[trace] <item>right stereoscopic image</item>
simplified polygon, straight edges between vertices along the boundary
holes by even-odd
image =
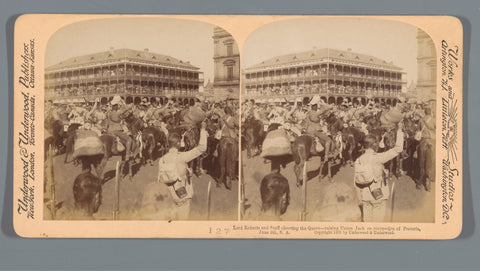
[[[242,53],[241,161],[242,179],[240,183],[241,220],[260,220],[354,222],[416,222],[433,223],[435,215],[435,161],[436,50],[433,42],[427,33],[412,25],[396,21],[368,18],[304,18],[279,21],[260,27],[249,36],[244,45]]]

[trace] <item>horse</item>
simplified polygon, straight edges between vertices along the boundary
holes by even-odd
[[[319,170],[319,174],[323,173],[325,162],[327,162],[328,166],[328,175],[331,180],[331,166],[330,160],[326,161],[325,156],[325,150],[318,152],[314,144],[316,144],[313,136],[307,135],[303,135],[296,137],[292,146],[292,154],[294,162],[294,170],[297,180],[296,184],[299,188],[303,183],[303,172],[304,164],[313,156],[320,156],[321,160]]]
[[[403,163],[403,167],[400,169],[403,169],[407,175],[417,182],[418,182],[420,171],[419,173],[418,161],[419,163],[418,156],[419,138],[416,138],[419,131],[420,133],[420,126],[419,121],[411,118],[405,118],[403,122],[404,122],[405,139],[404,142],[404,150],[402,153]]]
[[[302,171],[305,162],[313,156],[320,156],[321,162],[320,161],[319,174],[322,176],[325,164],[327,165],[327,176],[330,181],[332,180],[332,173],[331,169],[334,165],[334,160],[341,155],[342,149],[340,143],[333,140],[329,150],[325,150],[325,145],[322,151],[317,151],[317,148],[315,144],[323,144],[321,143],[315,143],[315,136],[305,134],[295,138],[292,148],[293,160],[295,161],[294,170],[297,180],[297,187],[301,186],[303,182],[303,176]],[[343,121],[335,116],[332,111],[325,119],[328,129],[332,135],[338,135],[343,127]],[[333,155],[329,155],[332,153],[333,151]]]
[[[355,156],[360,152],[361,148],[361,144],[365,136],[363,132],[359,129],[355,127],[345,127],[342,132],[342,141],[344,145],[344,151],[345,155],[343,155],[343,164],[349,163],[351,165],[355,159],[354,154]]]
[[[74,204],[75,211],[83,213],[91,218],[95,212],[97,212],[101,204],[102,194],[102,183],[101,179],[94,175],[90,172],[83,172],[76,177],[73,186],[73,194],[75,205]]]
[[[124,166],[128,161],[128,176],[131,180],[133,179],[132,172],[132,165],[137,155],[141,153],[142,150],[140,149],[141,143],[134,139],[132,142],[132,146],[131,151],[135,154],[127,161],[126,159],[127,155],[126,150],[118,150],[117,136],[107,133],[98,137],[102,143],[104,152],[102,155],[86,155],[78,157],[74,160],[81,162],[83,172],[89,172],[92,166],[95,169],[97,176],[103,180],[104,178],[103,171],[109,159],[113,156],[121,156],[122,162],[120,168],[120,172],[123,172]],[[76,131],[78,130],[79,126],[72,124],[69,128],[67,133],[69,134],[67,141],[67,151],[65,157],[65,163],[71,162],[67,158],[73,155],[73,150],[76,139]],[[136,117],[130,117],[129,122],[131,127],[140,123]]]
[[[245,147],[247,151],[247,157],[250,158],[256,155],[261,148],[262,143],[265,137],[265,133],[263,125],[261,121],[256,119],[252,116],[248,116],[242,126],[242,140],[242,147]]]
[[[198,144],[200,136],[200,128],[196,125],[181,125],[170,129],[168,133],[176,133],[182,136],[184,144],[180,151],[188,151],[196,147]],[[190,168],[194,171],[195,175],[199,176],[201,173],[201,161],[202,157],[201,156],[188,163]]]
[[[51,136],[46,138],[45,141],[45,150],[48,150],[50,145],[54,151],[54,153],[59,154],[65,151],[65,142],[64,142],[67,136],[64,130],[64,125],[62,120],[46,119],[45,122],[45,130],[46,130],[51,133]]]
[[[384,146],[383,151],[386,151],[394,147],[396,143],[396,139],[397,131],[396,127],[392,127],[388,128],[385,128],[385,131],[383,135]],[[389,171],[388,177],[392,177],[392,173],[397,178],[401,176],[401,174],[400,170],[402,166],[402,156],[398,154],[395,158],[389,161],[385,164]]]
[[[124,119],[124,121],[127,127],[130,132],[134,137],[140,134],[143,129],[145,128],[145,124],[143,120],[143,119],[140,118],[135,116],[131,111]]]
[[[65,142],[65,154],[64,163],[69,163],[73,161],[69,159],[69,155],[73,154],[73,150],[75,139],[76,131],[83,125],[78,123],[74,123],[69,125],[66,132],[64,132]]]
[[[159,128],[152,126],[143,129],[142,134],[142,141],[143,149],[141,150],[143,154],[142,156],[143,164],[150,163],[148,164],[153,165],[154,155],[155,151],[159,150],[159,144],[161,152],[159,156],[163,156],[167,149],[167,139],[165,133]]]
[[[262,203],[261,211],[264,213],[272,211],[277,218],[281,215],[285,213],[289,204],[290,198],[290,191],[288,181],[284,176],[279,173],[274,172],[267,175],[262,179],[260,187],[260,191]]]
[[[237,141],[233,138],[229,137],[223,137],[218,144],[218,160],[220,171],[220,176],[217,185],[223,183],[228,190],[231,190],[231,186],[232,180],[236,179],[238,175],[238,172],[236,172],[237,166],[238,149],[238,145]]]

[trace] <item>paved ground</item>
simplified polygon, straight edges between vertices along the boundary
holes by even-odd
[[[171,208],[171,201],[168,197],[166,185],[156,182],[158,165],[158,159],[153,166],[143,165],[137,169],[132,181],[125,177],[120,183],[120,209],[119,220],[165,219],[163,214],[165,210]],[[209,175],[205,175],[193,178],[194,190],[194,196],[191,203],[190,220],[205,220],[207,216],[207,189],[209,181],[211,181],[211,203],[210,220],[237,220],[238,212],[238,182],[233,182],[231,192],[224,187],[216,187],[215,182]],[[76,177],[81,171],[80,166],[76,167],[72,164],[63,164],[64,154],[54,157],[54,173],[56,185],[56,193],[57,201],[63,201],[63,205],[58,211],[57,218],[62,219],[74,219],[72,212],[74,204],[73,199],[73,183]],[[110,179],[103,185],[102,204],[93,218],[100,220],[111,220],[113,216],[114,196],[114,180]],[[107,176],[113,176],[116,162],[120,159],[115,157],[109,161],[105,170]],[[48,219],[49,214],[46,210],[44,218]]]
[[[395,181],[394,192],[394,205],[392,221],[397,222],[434,222],[434,185],[432,182],[432,192],[428,192],[416,189],[414,181],[409,176],[402,176],[399,178],[393,177],[392,181]],[[242,153],[245,178],[245,189],[246,205],[245,220],[254,220],[259,219],[261,203],[259,186],[263,177],[269,173],[270,169],[270,164],[265,164],[259,156],[254,157],[250,159],[246,159],[246,152]],[[329,188],[331,184],[326,178],[320,179],[318,175],[307,181],[307,220],[316,220],[317,212],[321,211],[325,190]],[[296,180],[293,170],[293,161],[280,171],[289,180],[291,202],[285,214],[280,217],[285,221],[295,221],[300,219],[299,215],[302,210],[303,197],[301,188],[296,188]],[[353,178],[353,166],[345,166],[333,168],[334,175],[333,180],[336,183],[343,183],[350,187],[356,199],[357,195],[354,191]],[[318,170],[320,159],[317,157],[313,157],[307,163],[307,171],[311,171]]]

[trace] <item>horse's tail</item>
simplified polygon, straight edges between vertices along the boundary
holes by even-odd
[[[346,141],[348,145],[349,143],[349,149],[354,149],[356,146],[356,142],[354,134],[350,133],[348,133],[347,136]]]
[[[143,149],[151,149],[153,150],[156,146],[156,142],[155,137],[153,133],[147,133],[145,143],[143,145]]]
[[[308,158],[307,149],[305,145],[305,142],[303,142],[298,139],[297,140],[295,143],[297,151],[292,153],[294,154],[293,156],[295,163],[298,164],[302,161],[306,161]]]

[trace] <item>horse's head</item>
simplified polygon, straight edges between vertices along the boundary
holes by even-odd
[[[411,138],[413,138],[415,135],[420,129],[420,125],[419,121],[414,120],[410,118],[405,118],[403,121],[404,126],[404,130],[407,136]]]
[[[271,173],[263,178],[261,183],[260,190],[261,197],[262,201],[262,211],[265,212],[273,211],[276,217],[278,217],[286,212],[290,199],[290,191],[288,181],[285,177],[278,173]]]
[[[209,136],[214,136],[216,132],[220,127],[219,126],[218,120],[214,120],[210,118],[207,118],[206,121],[206,131],[208,132]]]

